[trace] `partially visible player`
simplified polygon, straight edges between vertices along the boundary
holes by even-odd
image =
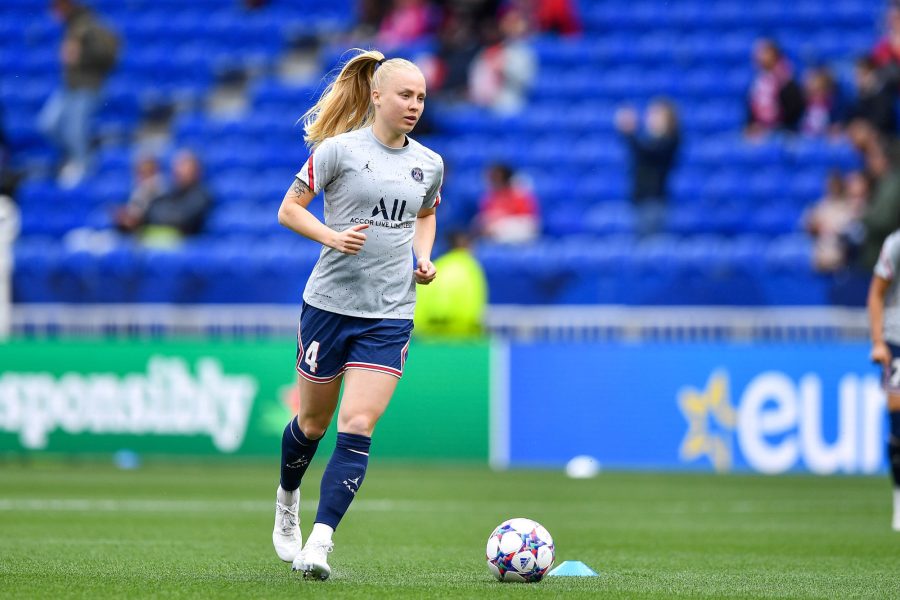
[[[442,158],[408,137],[425,109],[425,79],[414,63],[401,59],[387,59],[378,51],[361,52],[349,60],[305,117],[306,141],[312,152],[283,199],[278,216],[280,224],[322,245],[322,252],[305,288],[298,335],[296,367],[300,376],[300,405],[298,415],[286,426],[282,440],[281,477],[277,493],[273,542],[278,556],[309,577],[325,580],[331,573],[326,557],[333,549],[332,535],[362,485],[366,472],[372,435],[402,375],[412,329],[416,284],[429,284],[437,274],[431,259],[443,171]],[[343,384],[337,421],[337,446],[322,476],[316,520],[303,550],[298,518],[300,482],[336,409]],[[324,190],[325,224],[306,209],[319,190]]]
[[[900,266],[900,229],[887,237],[883,245],[880,256],[875,268],[868,296],[868,310],[870,322],[872,343],[871,360],[882,365],[890,422],[890,431],[888,445],[888,455],[893,483],[893,517],[892,526],[894,530],[900,532],[900,281],[896,276]]]

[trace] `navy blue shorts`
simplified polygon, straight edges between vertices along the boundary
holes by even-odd
[[[888,346],[891,352],[892,358],[889,369],[883,369],[883,380],[886,393],[890,395],[900,395],[900,346],[888,343]]]
[[[365,318],[348,316],[319,309],[303,302],[298,332],[296,369],[300,375],[311,382],[328,383],[340,376],[346,369],[361,369],[385,373],[400,378],[406,361],[413,324],[412,319]]]

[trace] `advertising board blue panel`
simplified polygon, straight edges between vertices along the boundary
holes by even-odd
[[[823,344],[622,344],[556,343],[512,344],[508,350],[509,377],[506,389],[509,419],[504,434],[509,446],[499,453],[511,465],[560,465],[577,455],[592,455],[604,466],[619,468],[667,468],[776,473],[801,470],[821,474],[878,472],[884,469],[885,409],[879,369],[867,362],[868,348],[865,344],[831,342]]]

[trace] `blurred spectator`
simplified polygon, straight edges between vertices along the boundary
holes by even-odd
[[[357,5],[357,27],[355,33],[357,37],[366,38],[374,38],[389,8],[388,4],[382,0],[358,0]]]
[[[855,72],[856,98],[855,102],[849,111],[849,119],[861,119],[868,122],[883,135],[892,136],[896,134],[897,128],[897,116],[895,108],[895,102],[896,92],[894,86],[889,84],[879,72],[873,59],[869,57],[861,57],[856,61]]]
[[[871,200],[861,217],[859,223],[862,227],[863,235],[859,258],[859,266],[866,271],[871,271],[877,261],[881,248],[886,237],[900,226],[900,171],[889,162],[887,153],[882,145],[878,144],[866,155],[866,165],[869,176],[875,181]]]
[[[562,35],[575,35],[581,33],[582,27],[575,6],[571,0],[533,0],[534,20],[537,30],[543,33],[554,33]]]
[[[895,85],[900,79],[900,6],[896,3],[891,3],[886,13],[885,24],[886,30],[885,34],[876,44],[872,51],[871,56],[874,64],[882,73],[886,80]]]
[[[10,335],[11,311],[13,298],[12,287],[12,275],[14,266],[13,245],[21,230],[21,215],[18,207],[9,196],[0,194],[0,343],[5,342]]]
[[[839,133],[839,125],[843,119],[843,109],[841,96],[831,71],[825,67],[818,67],[809,70],[804,78],[805,106],[802,122],[802,130],[804,134],[819,136]]]
[[[762,39],[757,41],[754,47],[754,60],[758,71],[749,91],[748,106],[747,135],[758,135],[774,130],[783,129],[794,131],[798,129],[804,110],[803,92],[794,78],[792,67],[775,42],[769,39]]]
[[[427,78],[429,90],[437,92],[444,98],[452,99],[464,97],[467,91],[469,67],[481,48],[477,34],[478,22],[477,17],[470,11],[461,10],[456,4],[447,7],[443,24],[439,32],[435,68]]]
[[[426,0],[393,0],[391,7],[382,19],[377,36],[378,43],[388,49],[416,41],[432,32],[435,19],[432,8]]]
[[[809,209],[804,216],[804,225],[814,239],[813,266],[819,272],[834,272],[846,267],[847,254],[843,236],[852,223],[859,217],[862,206],[857,201],[851,202],[849,192],[850,185],[858,186],[854,194],[867,196],[867,182],[863,174],[855,173],[848,176],[846,184],[840,172],[834,172],[828,176],[825,196]]]
[[[477,217],[478,230],[485,238],[502,243],[525,243],[533,240],[539,235],[540,221],[538,203],[534,196],[526,189],[515,183],[513,170],[506,164],[495,164],[488,167],[487,176],[489,190],[481,200],[479,213]]]
[[[448,337],[461,338],[476,337],[482,334],[484,314],[488,298],[487,280],[481,266],[471,251],[469,238],[463,232],[455,232],[450,235],[450,250],[434,262],[439,274],[432,284],[418,288],[414,320],[416,334],[425,337]]]
[[[83,177],[89,162],[90,156],[93,117],[98,107],[102,86],[117,62],[119,46],[118,37],[109,29],[100,23],[91,10],[71,0],[52,0],[51,9],[55,17],[64,23],[65,29],[59,57],[63,68],[63,85],[52,94],[39,115],[39,128],[63,149],[64,162],[60,172],[60,184],[66,187],[77,185]]]
[[[860,153],[864,160],[875,148],[881,141],[881,136],[875,128],[869,121],[862,119],[854,119],[849,122],[846,128],[846,132],[847,138],[856,150]]]
[[[844,179],[844,195],[850,210],[857,217],[863,214],[869,203],[872,191],[872,183],[869,177],[864,171],[859,170],[848,173]]]
[[[848,139],[863,155],[867,175],[872,183],[871,198],[858,222],[848,232],[848,240],[858,255],[857,260],[858,267],[869,273],[877,261],[884,238],[900,226],[900,169],[889,159],[889,147],[870,123],[858,119],[850,123],[847,129]]]
[[[118,228],[125,231],[133,231],[144,222],[145,215],[151,204],[166,193],[165,182],[158,161],[151,157],[143,157],[135,164],[134,187],[125,206],[119,208],[113,217]]]
[[[854,119],[847,124],[845,131],[846,137],[859,153],[867,167],[867,173],[869,172],[868,167],[871,157],[883,154],[887,157],[887,161],[894,167],[900,166],[900,139],[893,136],[882,135],[870,122],[864,119]]]
[[[8,160],[9,156],[5,131],[2,107],[0,107],[0,342],[9,336],[10,312],[12,298],[11,289],[11,277],[14,264],[12,248],[21,228],[21,217],[19,209],[13,198],[18,178],[10,168]]]
[[[212,199],[202,180],[202,167],[196,155],[189,151],[181,151],[174,157],[172,165],[172,189],[151,199],[139,219],[130,220],[130,216],[119,222],[119,226],[131,231],[139,231],[142,235],[142,240],[149,245],[158,246],[170,246],[177,243],[184,237],[198,233],[203,227],[208,212],[212,205]],[[141,195],[152,193],[154,175],[148,165],[139,166],[138,183],[135,190],[140,202],[146,201]],[[146,175],[143,188],[139,178]]]
[[[650,104],[646,111],[643,130],[640,130],[638,113],[632,108],[619,109],[615,117],[615,125],[626,141],[630,152],[632,181],[630,197],[638,212],[638,230],[641,235],[648,235],[661,230],[665,216],[665,203],[668,193],[668,176],[675,162],[680,141],[678,118],[675,107],[667,100],[656,100]]]
[[[518,112],[524,105],[537,69],[537,63],[534,51],[527,42],[528,24],[526,17],[521,11],[513,9],[506,12],[500,20],[499,27],[490,33],[491,43],[477,55],[471,66],[469,76],[469,97],[477,105],[491,108],[496,112],[505,114]]]
[[[5,125],[5,115],[2,106],[0,106],[0,196],[11,198],[15,197],[16,189],[24,174],[11,166],[11,153],[7,141]]]

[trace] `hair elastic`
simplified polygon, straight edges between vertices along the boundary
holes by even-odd
[[[386,57],[382,57],[384,58],[378,60],[377,63],[379,66],[384,64],[385,61],[388,60]]]

